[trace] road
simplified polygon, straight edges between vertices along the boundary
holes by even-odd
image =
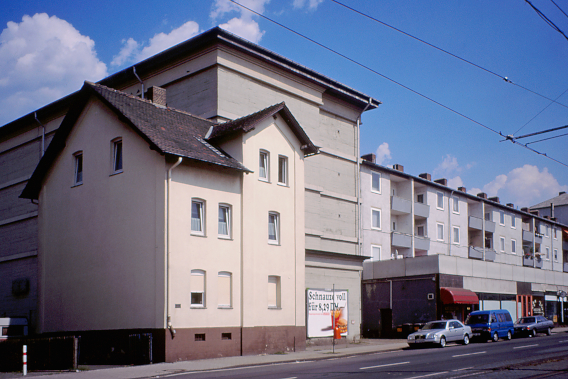
[[[200,378],[244,378],[248,379],[263,378],[285,379],[334,378],[352,377],[361,378],[394,378],[407,379],[430,378],[438,379],[455,378],[528,378],[533,377],[568,378],[568,334],[559,334],[551,336],[538,336],[534,338],[522,338],[505,341],[482,343],[472,343],[468,346],[449,344],[445,349],[437,348],[406,349],[397,351],[322,360],[235,368],[168,375],[167,377],[199,379]]]

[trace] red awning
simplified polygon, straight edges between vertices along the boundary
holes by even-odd
[[[443,304],[476,304],[480,301],[477,296],[473,291],[461,288],[441,287],[440,290],[441,299]]]

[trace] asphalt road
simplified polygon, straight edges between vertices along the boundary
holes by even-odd
[[[535,338],[522,338],[505,341],[482,343],[472,343],[466,346],[454,344],[450,344],[445,348],[435,348],[406,349],[398,351],[323,360],[245,367],[168,375],[168,377],[197,379],[202,378],[244,378],[248,379],[263,378],[285,379],[332,378],[354,377],[359,378],[399,378],[403,379],[420,378],[526,378],[533,377],[568,378],[568,335],[560,334],[551,336],[539,336]]]

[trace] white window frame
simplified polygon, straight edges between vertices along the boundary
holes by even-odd
[[[511,216],[511,228],[516,229],[516,217],[513,213]]]
[[[545,247],[545,251],[546,251],[545,255],[545,259],[549,261],[550,259],[550,249],[549,247]]]
[[[446,226],[442,223],[437,223],[436,234],[437,240],[440,241],[444,241],[445,227]],[[441,231],[441,235],[440,237],[440,233]]]
[[[371,192],[381,194],[381,173],[375,171],[371,171]],[[376,175],[377,179],[378,188],[375,188],[374,184],[375,180],[374,179]]]
[[[553,257],[555,262],[558,262],[558,249],[554,249],[553,252]]]
[[[500,237],[500,250],[501,252],[505,252],[505,246],[506,242],[505,237],[501,236]]]
[[[274,245],[279,245],[280,243],[280,215],[278,212],[274,212],[270,211],[268,215],[268,243]],[[274,238],[272,238],[272,232],[271,228],[274,228]]]
[[[205,236],[205,206],[206,206],[205,201],[201,199],[193,198],[191,202],[191,234],[196,235]],[[198,214],[198,218],[194,218],[194,206],[197,206]],[[196,229],[197,223],[193,220],[199,220],[199,230]]]
[[[202,291],[197,290],[197,291],[192,288],[190,282],[190,308],[205,308],[206,304],[206,273],[204,270],[197,269],[193,270],[192,269],[190,274],[192,278],[192,282],[194,277],[201,277],[203,282],[202,286],[204,287]],[[194,302],[193,293],[197,294],[201,294],[201,302]]]
[[[436,195],[437,196],[436,203],[436,208],[440,210],[444,210],[444,193],[442,192],[437,192]],[[441,202],[441,206],[440,204]]]
[[[553,235],[555,240],[559,239],[558,238],[558,230],[555,226],[553,229]]]
[[[425,204],[426,195],[423,193],[422,193],[415,195],[417,196],[416,198],[416,202],[421,204]],[[422,201],[420,201],[420,197],[422,197]]]
[[[458,214],[460,213],[459,208],[459,199],[457,196],[453,196],[452,199],[452,209],[453,213]]]
[[[82,185],[83,183],[83,175],[84,171],[83,167],[84,165],[83,152],[79,151],[73,154],[74,164],[74,168],[73,185],[75,186]]]
[[[421,237],[425,237],[427,236],[426,231],[426,225],[424,224],[419,224],[421,225],[416,225],[416,236]],[[422,234],[419,233],[420,228],[422,228]]]
[[[545,237],[548,238],[550,237],[550,226],[548,225],[546,225],[544,226],[545,230]]]
[[[460,243],[460,228],[457,226],[453,226],[452,229],[452,243],[455,244],[459,245]],[[456,239],[456,230],[457,232],[457,242]]]
[[[278,159],[278,184],[280,185],[287,186],[288,184],[288,157],[279,154]]]
[[[219,296],[218,299],[218,308],[221,308],[228,309],[232,308],[233,289],[232,272],[222,271],[218,273],[218,294],[220,291],[221,283],[224,281],[220,278],[228,278],[229,282],[229,302],[230,303],[226,304],[221,303],[221,300]]]
[[[231,239],[232,233],[231,235],[232,230],[231,215],[231,206],[228,204],[219,204],[218,213],[218,237],[224,239]],[[222,216],[225,218],[224,223],[227,225],[223,226]],[[222,229],[227,229],[225,234]]]
[[[505,225],[505,212],[503,211],[499,211],[499,224],[503,226]]]
[[[512,254],[516,254],[516,246],[517,244],[515,239],[511,239],[511,252]]]
[[[269,182],[270,178],[270,154],[268,151],[264,150],[260,150],[259,155],[259,180],[267,182]]]
[[[121,137],[112,140],[112,174],[117,174],[123,172],[123,142]],[[121,167],[117,167],[119,163]]]
[[[373,261],[380,261],[381,259],[382,247],[379,245],[377,245],[371,244],[371,252],[370,259]],[[375,249],[379,250],[377,255],[375,255]]]
[[[381,230],[382,225],[381,214],[381,210],[376,208],[371,208],[371,229],[376,230]],[[378,219],[379,225],[377,226],[374,225],[374,217],[375,213],[378,213]]]
[[[267,303],[268,309],[281,309],[281,278],[282,277],[278,276],[268,275],[267,290]],[[271,295],[268,291],[272,291],[273,285],[275,288],[275,300],[273,304],[271,301]]]

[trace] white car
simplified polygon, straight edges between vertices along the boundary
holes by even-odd
[[[469,344],[472,333],[471,328],[456,320],[439,320],[429,322],[421,329],[414,333],[410,334],[407,338],[407,342],[411,348],[412,347],[422,344],[438,344],[441,348],[445,347],[448,342],[460,342],[465,345]]]

